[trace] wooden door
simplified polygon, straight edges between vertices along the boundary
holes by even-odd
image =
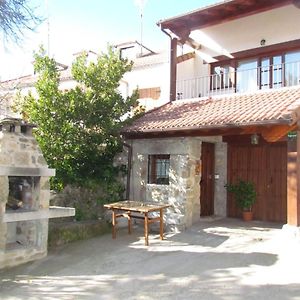
[[[228,160],[227,164],[228,168],[228,182],[234,182],[240,179],[251,181],[255,184],[257,195],[257,200],[253,208],[254,218],[257,220],[281,222],[285,223],[287,215],[287,152],[286,143],[266,144],[260,145],[248,145],[228,144]],[[241,217],[241,210],[236,206],[232,195],[228,194],[227,209],[227,213],[229,217]]]
[[[287,219],[287,145],[279,144],[278,145],[274,145],[269,149],[267,159],[268,180],[267,185],[267,196],[266,198],[267,202],[266,206],[268,207],[265,219],[269,221],[283,222],[286,223]]]
[[[215,144],[211,143],[202,142],[201,153],[201,169],[200,192],[200,216],[209,216],[214,214],[214,184],[215,154]]]

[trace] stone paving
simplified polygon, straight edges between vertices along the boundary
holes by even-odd
[[[117,240],[111,240],[111,234],[70,244],[50,252],[46,258],[14,268],[0,271],[0,300],[15,299],[63,299],[105,299],[109,300],[120,299],[208,299],[219,300],[252,299],[293,300],[300,299],[300,243],[286,235],[279,225],[269,223],[253,222],[246,223],[232,219],[207,220],[199,223],[183,233],[167,234],[167,239],[160,242],[158,234],[151,234],[149,247],[144,246],[143,233],[142,228],[134,228],[134,233],[129,237],[125,228],[119,230]]]

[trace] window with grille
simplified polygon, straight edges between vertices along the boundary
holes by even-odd
[[[148,183],[153,184],[168,185],[169,183],[169,175],[170,159],[170,155],[149,155],[148,158]]]

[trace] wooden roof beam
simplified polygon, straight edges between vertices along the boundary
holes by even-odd
[[[300,0],[293,0],[293,5],[298,8],[300,9]]]
[[[224,5],[224,6],[222,10],[222,11],[224,15],[224,10],[228,12],[236,12],[236,10],[240,8],[240,6],[228,5]]]
[[[193,48],[197,50],[200,50],[202,48],[201,44],[200,44],[193,39],[192,38],[188,38],[185,42],[185,44],[186,44]]]
[[[293,130],[297,127],[297,124],[291,126],[290,125],[286,125],[276,126],[271,128],[267,128],[263,129],[261,133],[264,139],[269,142],[275,142],[279,140],[283,137],[287,135],[288,133],[289,132]]]
[[[188,60],[195,57],[195,52],[190,52],[188,53],[187,53],[177,57],[177,64]]]
[[[179,39],[179,41],[181,44],[185,44],[185,43],[188,39],[191,32],[190,30],[183,25],[182,26],[178,31],[177,29],[176,33]]]
[[[227,22],[236,19],[252,15],[258,13],[266,11],[286,5],[293,3],[296,7],[300,7],[300,0],[270,0],[266,1],[242,0],[236,0],[218,4],[214,6],[201,10],[196,11],[177,17],[170,19],[165,20],[161,22],[162,28],[171,30],[174,33],[178,35],[178,33],[182,27],[188,28],[192,31],[193,30],[202,28],[218,24],[222,22]]]
[[[251,5],[255,4],[256,0],[242,0],[242,4],[247,5]]]

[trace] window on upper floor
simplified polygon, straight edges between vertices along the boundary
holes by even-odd
[[[296,85],[300,83],[300,51],[292,51],[294,52],[290,52],[286,53],[284,58],[285,60],[285,81],[284,81],[286,86]]]
[[[234,83],[234,72],[235,72],[234,68],[229,65],[224,65],[222,66],[217,66],[213,67],[212,78],[211,85],[212,83],[212,90],[224,89],[225,88],[233,87]]]
[[[153,184],[165,185],[169,185],[169,175],[170,159],[170,155],[166,155],[158,154],[156,155],[149,155],[148,158],[148,183]]]
[[[271,55],[267,55],[259,57],[236,60],[234,60],[229,64],[227,63],[223,64],[221,63],[212,65],[211,80],[211,90],[222,89],[235,89],[235,92],[242,92],[251,91],[259,89],[277,88],[285,86],[290,86],[300,84],[300,50]]]
[[[258,64],[257,59],[249,59],[247,60],[239,61],[237,65],[236,74],[237,85],[236,86],[237,91],[242,92],[255,89],[257,86],[257,68]]]

